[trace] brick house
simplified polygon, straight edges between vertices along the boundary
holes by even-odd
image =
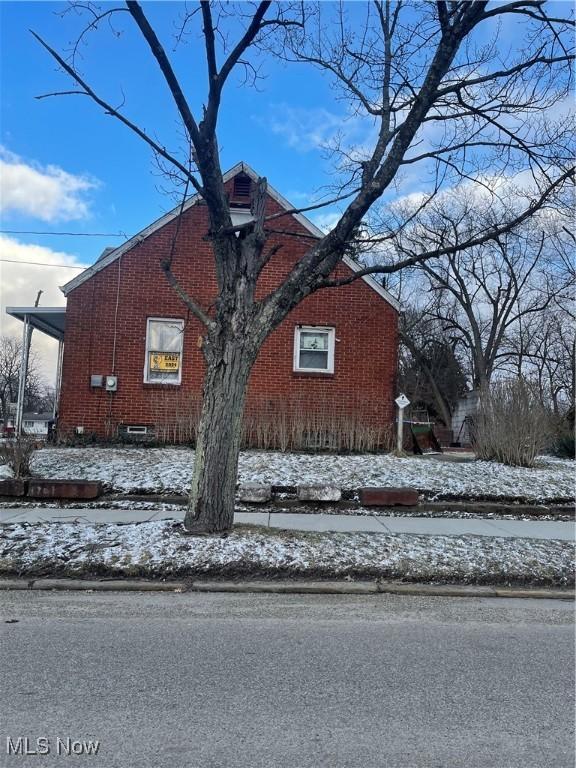
[[[168,253],[178,222],[178,206],[116,249],[107,249],[96,263],[62,288],[67,300],[58,420],[59,436],[92,433],[101,438],[150,438],[178,442],[192,439],[201,396],[204,366],[199,344],[202,328],[166,282],[158,262]],[[304,447],[311,443],[340,448],[376,447],[392,424],[397,364],[397,302],[372,278],[364,277],[346,286],[322,290],[306,298],[268,338],[251,373],[245,416],[246,444],[268,447]],[[208,308],[216,296],[216,284],[210,244],[204,237],[208,229],[207,209],[198,198],[190,198],[182,213],[172,269],[185,289]],[[258,283],[261,296],[273,289],[322,232],[300,213],[279,219],[281,233],[272,235],[271,245],[281,240],[282,247],[265,268]],[[242,162],[224,175],[235,225],[249,218],[250,187],[258,175]],[[266,214],[273,214],[293,207],[270,186]],[[358,268],[351,260],[339,265],[336,276],[341,277]]]

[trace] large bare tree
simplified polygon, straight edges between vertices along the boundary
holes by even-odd
[[[573,306],[572,294],[575,282],[568,255],[573,247],[572,222],[563,204],[552,209],[541,211],[515,230],[503,234],[490,242],[451,254],[435,263],[426,260],[415,267],[404,284],[404,295],[410,295],[413,319],[403,324],[402,339],[416,357],[426,349],[428,325],[455,349],[467,372],[470,387],[485,389],[495,374],[509,372],[527,375],[527,366],[538,358],[544,362],[544,349],[558,349],[556,342],[559,316],[569,317]],[[440,237],[455,242],[477,228],[481,220],[484,227],[509,214],[507,210],[514,206],[514,193],[507,187],[508,201],[495,200],[489,195],[460,191],[457,200],[452,193],[435,199],[423,217],[411,226],[412,232],[404,232],[398,241],[408,241],[412,249],[417,242],[423,251]]]
[[[523,375],[536,383],[542,402],[550,407],[555,416],[562,417],[574,412],[576,373],[576,338],[573,314],[569,311],[555,307],[549,307],[545,312],[532,318],[521,327],[513,340],[514,356],[510,359],[518,376]]]
[[[573,176],[567,126],[544,119],[567,98],[572,57],[571,22],[548,13],[542,0],[515,0],[508,2],[375,2],[363,4],[287,3],[225,4],[202,2],[186,13],[181,31],[203,48],[205,86],[198,71],[186,93],[166,48],[140,3],[129,1],[122,7],[74,3],[74,9],[89,19],[80,36],[81,41],[102,22],[126,16],[141,34],[154,65],[159,68],[179,115],[187,141],[182,154],[170,151],[148,126],[139,125],[96,90],[76,67],[75,50],[64,57],[36,34],[39,41],[76,84],[72,92],[89,98],[149,145],[159,160],[205,200],[219,293],[212,308],[204,307],[183,289],[166,258],[162,268],[178,296],[205,327],[202,346],[206,369],[190,501],[184,525],[189,532],[220,532],[232,526],[243,407],[249,375],[263,342],[299,302],[312,293],[342,284],[331,276],[361,230],[361,224],[376,201],[390,200],[396,184],[406,172],[419,173],[428,188],[422,205],[444,184],[477,183],[488,167],[497,173],[525,170],[535,183],[523,209],[452,244],[442,244],[354,274],[350,281],[368,273],[392,273],[412,264],[450,256],[471,246],[491,241],[521,224],[552,197]],[[281,228],[281,221],[265,217],[266,180],[261,179],[254,193],[251,222],[234,227],[223,182],[218,141],[218,117],[228,82],[239,73],[245,79],[258,71],[252,56],[280,55],[297,66],[320,68],[333,82],[353,115],[367,124],[371,138],[361,146],[354,146],[343,138],[333,146],[337,195],[341,200],[341,216],[331,232],[311,245],[280,286],[261,299],[256,299],[257,278],[276,250],[267,245],[270,232]],[[511,21],[517,28],[505,60],[501,57],[498,36],[500,22]],[[192,107],[204,88],[202,113],[196,114]]]
[[[430,305],[424,310],[406,303],[400,320],[399,337],[401,343],[399,361],[399,388],[409,397],[413,410],[423,406],[450,429],[453,410],[460,398],[468,388],[468,380],[465,367],[452,336],[446,334],[443,325],[431,311]]]
[[[439,295],[427,313],[439,321],[445,334],[462,352],[470,372],[470,382],[473,388],[486,388],[495,373],[506,365],[512,353],[512,340],[533,317],[541,318],[548,307],[552,304],[557,287],[554,275],[546,271],[542,257],[547,245],[546,233],[529,231],[520,236],[508,232],[493,243],[448,256],[446,260],[437,264],[423,263],[421,268],[428,281],[427,290]]]
[[[22,358],[22,340],[6,335],[0,337],[0,415],[5,420],[15,415],[10,410],[10,404],[17,402],[19,379]],[[27,368],[27,378],[25,383],[24,400],[24,410],[47,410],[51,405],[49,404],[46,385],[41,376],[36,356],[32,352],[30,356]]]

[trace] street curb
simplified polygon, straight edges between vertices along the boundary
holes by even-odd
[[[574,590],[564,589],[494,587],[482,585],[432,584],[369,581],[363,582],[331,581],[220,581],[168,582],[141,580],[97,580],[40,578],[36,579],[0,579],[0,591],[17,590],[39,591],[60,590],[79,591],[162,592],[183,593],[181,592],[268,594],[321,594],[364,595],[389,594],[438,597],[515,598],[575,600]]]
[[[310,581],[295,582],[289,581],[253,581],[235,582],[204,581],[192,583],[188,588],[189,591],[208,592],[300,594],[402,594],[418,596],[473,597],[492,597],[554,599],[575,600],[575,591],[558,589],[498,587],[479,585],[451,585],[369,581],[370,582]]]
[[[61,590],[86,591],[123,591],[182,592],[188,588],[184,582],[163,582],[159,581],[111,579],[106,580],[60,579],[43,578],[39,579],[0,579],[0,591],[15,590],[32,590],[36,591]]]

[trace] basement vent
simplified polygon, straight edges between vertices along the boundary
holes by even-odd
[[[146,435],[148,430],[148,426],[132,425],[128,425],[126,428],[126,434],[133,434]]]
[[[155,436],[155,429],[153,425],[142,425],[132,424],[130,425],[122,424],[118,426],[118,437],[122,440],[128,442],[149,442],[154,440]]]
[[[234,199],[242,199],[247,201],[250,199],[252,180],[247,174],[240,174],[235,176],[233,182],[233,192],[232,194]]]

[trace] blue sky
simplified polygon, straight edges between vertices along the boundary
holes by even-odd
[[[124,233],[129,237],[174,206],[174,201],[160,188],[166,185],[154,165],[150,151],[139,139],[85,97],[62,97],[37,100],[36,95],[70,88],[71,82],[28,31],[33,29],[60,53],[67,51],[81,28],[79,18],[61,14],[67,3],[35,2],[0,2],[1,86],[0,160],[4,185],[1,220],[1,230],[23,230]],[[242,86],[236,81],[229,82],[220,119],[219,136],[224,170],[244,159],[296,204],[304,204],[325,181],[326,164],[318,147],[345,115],[342,107],[334,103],[327,80],[314,71],[288,67],[268,57],[257,89]],[[91,36],[82,51],[81,68],[92,86],[115,105],[125,96],[126,114],[173,146],[178,140],[178,124],[169,95],[132,21],[124,13],[117,26],[123,33],[118,39],[105,27]],[[123,238],[0,234],[0,258],[19,262],[0,262],[0,334],[20,335],[21,324],[5,315],[5,306],[32,304],[40,287],[44,290],[42,305],[65,305],[59,286],[78,274],[78,269],[21,264],[25,261],[75,265],[93,263],[105,246],[120,244]],[[179,2],[145,3],[145,10],[171,55],[196,110],[205,96],[205,74],[192,41],[172,52],[174,23],[185,6]],[[33,342],[42,370],[53,380],[55,371],[55,343],[36,333]]]
[[[25,230],[124,233],[129,237],[174,206],[174,200],[160,188],[167,185],[155,168],[148,147],[86,97],[73,96],[36,100],[38,95],[74,87],[30,33],[30,27],[61,53],[66,52],[84,24],[74,13],[63,14],[67,3],[35,2],[0,2],[1,86],[0,160],[2,179],[1,222],[3,230]],[[351,140],[361,145],[370,138],[370,123],[347,118],[345,103],[336,99],[327,77],[309,67],[287,66],[269,56],[262,63],[262,78],[255,89],[233,79],[227,84],[218,128],[224,170],[242,159],[248,162],[293,203],[304,205],[328,182],[330,165],[320,147],[343,126]],[[120,14],[114,26],[123,33],[118,37],[105,27],[89,36],[81,50],[80,69],[97,92],[116,106],[124,100],[126,114],[170,147],[179,144],[178,123],[168,90],[129,14]],[[0,325],[1,334],[20,334],[20,324],[6,317],[5,305],[30,305],[40,287],[45,290],[42,305],[64,305],[64,299],[58,287],[79,273],[73,265],[93,263],[105,246],[120,244],[123,238],[50,236],[0,233]],[[183,3],[147,2],[143,8],[169,53],[197,116],[206,91],[202,51],[195,38],[173,50],[175,22],[185,7]],[[54,348],[44,336],[34,339],[43,367],[52,377],[54,369]],[[499,36],[502,51],[515,37],[515,21],[507,20]],[[403,194],[421,190],[422,178],[418,171],[405,179]],[[347,7],[349,14],[364,14],[365,4],[350,2]],[[327,223],[334,210],[310,215],[319,224]],[[67,264],[70,268],[23,265],[27,261]],[[568,3],[554,3],[566,13]]]
[[[163,182],[155,173],[150,152],[139,140],[85,97],[61,97],[37,101],[35,95],[70,87],[71,80],[59,71],[28,30],[32,28],[59,51],[66,50],[79,27],[78,18],[57,15],[65,3],[0,3],[3,54],[2,81],[3,101],[1,135],[2,146],[26,163],[39,167],[56,166],[95,185],[77,196],[88,204],[85,215],[62,228],[66,215],[55,216],[53,222],[41,222],[29,213],[12,210],[3,216],[3,228],[94,231],[135,233],[173,204],[159,188]],[[260,81],[257,90],[230,82],[224,101],[219,131],[224,169],[243,159],[265,175],[284,195],[301,201],[305,193],[313,192],[324,180],[318,164],[323,164],[316,143],[337,120],[337,113],[344,111],[333,103],[327,81],[317,73],[266,60],[266,78]],[[114,103],[121,101],[121,88],[126,95],[126,113],[161,136],[168,144],[177,142],[175,113],[154,64],[143,66],[150,57],[129,18],[122,17],[117,26],[125,31],[118,40],[105,29],[93,35],[84,49],[82,66],[90,83]],[[194,45],[180,46],[174,57],[197,108],[204,93],[204,73],[200,62],[193,60]],[[51,237],[31,237],[22,239],[77,254],[84,262],[92,260],[101,247],[114,240],[91,240]],[[144,8],[169,48],[173,22],[184,5],[172,3],[147,3]],[[308,128],[315,132],[307,138]]]

